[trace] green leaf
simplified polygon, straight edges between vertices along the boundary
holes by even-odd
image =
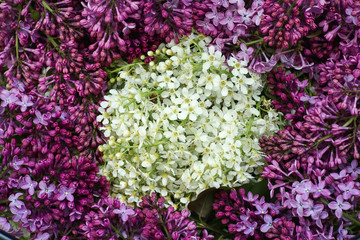
[[[268,183],[269,182],[265,179],[255,183],[249,183],[242,186],[240,187],[243,188],[244,188],[246,192],[247,192],[251,191],[254,195],[257,194],[259,194],[260,197],[263,196],[265,197],[266,201],[270,201],[270,192],[267,185]]]
[[[214,199],[214,193],[219,189],[214,188],[210,188],[210,189],[205,190],[199,194],[196,200],[189,203],[188,205],[188,209],[193,212],[194,212],[202,219],[207,219],[210,215],[212,211],[212,206]]]
[[[40,21],[40,12],[37,11],[33,9],[30,10],[31,14],[31,17],[36,23],[39,19]]]

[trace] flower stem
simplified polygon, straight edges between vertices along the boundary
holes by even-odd
[[[169,233],[164,222],[161,215],[160,217],[159,217],[159,218],[161,222],[162,226],[164,230],[168,240],[171,240],[172,238]]]
[[[16,56],[18,62],[19,60],[19,41],[17,31],[16,34],[15,40]],[[19,14],[17,24],[17,28],[19,27],[20,17],[21,19],[21,14]]]
[[[344,212],[342,213],[343,217],[344,217],[350,220],[355,224],[359,226],[360,226],[360,221],[359,221],[356,219],[351,215],[347,213]]]
[[[136,63],[128,64],[126,65],[121,67],[108,72],[109,73],[119,72],[123,69],[127,67],[129,67],[134,66],[140,64],[138,65],[142,65],[146,63],[144,62],[134,62]]]
[[[10,202],[8,199],[2,199],[1,201],[0,199],[0,204],[4,204]]]
[[[49,40],[55,48],[58,48],[58,45],[54,39],[54,38],[49,35],[46,35]]]
[[[247,130],[245,134],[245,137],[248,138],[251,131],[251,128],[255,117],[256,116],[252,115],[249,125],[247,126]],[[262,96],[260,100],[257,104],[256,109],[259,110],[260,106],[260,105],[263,101],[264,100],[264,96]]]
[[[262,43],[264,41],[262,37],[261,39],[260,39],[253,41],[249,42],[245,42],[246,47],[247,46],[258,43]]]
[[[214,70],[216,70],[223,73],[229,75],[233,75],[231,73],[226,71],[226,70],[221,69],[211,66],[210,68]]]
[[[315,147],[321,142],[327,139],[332,137],[333,135],[334,134],[329,134],[331,135],[328,135],[316,141],[316,143],[314,145]]]
[[[53,11],[49,5],[43,0],[42,1],[42,3],[44,7],[45,8],[53,14]]]
[[[287,15],[290,14],[291,10],[295,7],[295,5],[297,2],[297,0],[295,0],[290,7],[287,12]]]
[[[318,36],[322,33],[324,32],[321,30],[318,31],[310,35],[306,36],[306,37],[310,39],[313,38],[317,37]]]
[[[125,239],[121,232],[119,231],[117,230],[119,229],[117,229],[111,224],[112,229],[119,235],[120,235],[121,239],[124,239],[125,240]]]
[[[342,127],[346,127],[350,125],[356,118],[356,116],[352,116]]]
[[[18,36],[16,33],[15,49],[16,47],[16,57],[18,61],[19,59],[19,43]]]

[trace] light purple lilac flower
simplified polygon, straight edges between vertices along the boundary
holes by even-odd
[[[310,200],[304,200],[302,196],[303,195],[296,195],[296,200],[291,200],[290,203],[293,208],[297,210],[296,211],[299,217],[303,217],[304,215],[304,210],[310,206]]]
[[[239,16],[235,16],[233,15],[233,11],[229,10],[228,9],[225,13],[224,17],[219,23],[222,25],[226,25],[229,30],[232,31],[234,29],[235,25],[235,23],[237,23],[241,22],[241,18]]]
[[[8,222],[6,218],[2,217],[0,217],[0,229],[5,231],[6,232],[10,232],[11,228],[11,226],[9,222]]]
[[[14,170],[19,170],[21,165],[25,162],[21,159],[20,160],[16,154],[13,158],[13,159],[10,165]]]
[[[313,185],[311,181],[302,181],[296,189],[296,192],[300,194],[301,194],[303,199],[306,200],[309,198],[309,194],[313,192],[314,192]]]
[[[62,201],[66,198],[67,200],[71,202],[74,201],[74,196],[72,195],[75,191],[75,189],[71,187],[68,188],[62,185],[60,188],[59,192],[60,194],[57,199],[60,201]]]
[[[20,101],[19,100],[16,96],[16,95],[11,92],[7,90],[2,90],[0,94],[0,98],[2,101],[1,106],[4,107],[5,107],[13,103],[17,103],[16,104]]]
[[[329,190],[325,188],[325,183],[326,185],[325,181],[318,181],[320,182],[316,185],[313,185],[313,197],[315,198],[319,198],[321,196],[327,197],[331,194]]]
[[[211,19],[212,19],[212,20],[214,26],[218,26],[219,24],[220,18],[221,20],[224,16],[224,14],[223,13],[219,13],[217,12],[217,8],[215,7],[211,7],[212,11],[213,12],[209,12],[205,14],[206,18]]]
[[[32,102],[30,97],[27,95],[23,95],[20,102],[19,100],[17,103],[20,107],[21,106],[20,110],[23,112],[26,111],[27,107],[29,107],[33,106],[33,102]]]
[[[35,189],[38,184],[36,181],[32,181],[30,176],[28,175],[26,175],[23,180],[23,182],[21,186],[22,189],[27,189],[30,195],[34,195]]]
[[[119,209],[115,209],[114,208],[113,213],[118,214],[120,215],[123,222],[125,223],[129,218],[129,216],[133,216],[135,213],[135,212],[132,208],[128,208],[124,203],[122,203]]]
[[[348,174],[351,174],[351,178],[352,176],[353,180],[356,180],[358,178],[358,174],[360,174],[360,168],[356,167],[358,166],[358,162],[357,160],[353,160],[350,165],[350,166],[345,167]]]
[[[36,110],[35,112],[36,118],[34,118],[33,122],[36,124],[41,124],[45,126],[49,125],[48,124],[46,120],[45,122],[45,116],[40,113],[40,111]]]
[[[265,223],[261,226],[260,231],[266,233],[264,232],[268,232],[270,230],[268,229],[274,228],[273,225],[273,220],[271,216],[272,215],[266,214],[264,217],[264,221]]]
[[[14,207],[10,207],[10,211],[14,214],[13,217],[13,221],[18,222],[21,220],[22,222],[26,222],[27,220],[27,216],[31,214],[31,210],[28,209],[24,206],[26,205],[21,205],[21,207],[19,208]]]
[[[10,202],[9,206],[12,207],[21,208],[22,205],[25,205],[22,201],[18,200],[19,197],[23,195],[23,193],[18,193],[14,194],[11,194],[8,199]]]
[[[347,184],[341,183],[338,185],[339,189],[344,193],[342,193],[343,199],[347,200],[351,198],[353,196],[359,196],[360,192],[358,189],[354,188],[355,187],[355,183],[352,181],[347,182],[345,183]]]
[[[254,234],[254,232],[257,226],[257,222],[249,223],[251,222],[246,222],[246,228],[244,232],[245,234],[253,236]]]
[[[48,187],[47,185],[44,181],[40,181],[38,186],[40,189],[37,193],[38,198],[42,198],[41,197],[43,193],[47,194],[47,198],[51,198],[56,187],[55,188],[55,184],[50,184]]]
[[[343,195],[339,195],[338,197],[337,195],[336,201],[333,201],[328,204],[328,207],[333,210],[335,210],[335,214],[337,218],[341,218],[342,216],[342,211],[345,210],[349,210],[351,208],[351,204],[347,202],[345,202],[342,196]]]
[[[50,234],[46,232],[42,232],[38,233],[35,239],[38,240],[48,240],[50,238]]]

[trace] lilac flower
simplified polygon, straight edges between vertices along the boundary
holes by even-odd
[[[50,234],[46,232],[42,232],[38,233],[35,239],[36,240],[48,240],[50,238]]]
[[[336,201],[333,201],[328,204],[328,207],[333,210],[335,210],[335,214],[337,218],[341,218],[342,216],[342,212],[343,210],[347,210],[351,208],[351,204],[347,202],[344,202],[342,195],[338,195],[340,196],[337,196]]]
[[[16,154],[13,158],[13,159],[10,165],[14,170],[19,170],[21,165],[25,162],[21,159],[20,160]]]
[[[21,186],[22,189],[27,189],[30,195],[33,195],[35,191],[35,187],[39,184],[35,181],[32,181],[30,176],[28,175],[26,175],[23,180],[23,182]]]
[[[265,233],[269,231],[269,229],[274,228],[273,225],[273,221],[271,216],[267,214],[264,216],[264,220],[265,224],[262,225],[260,229],[260,231]]]
[[[346,22],[349,23],[353,23],[355,25],[359,26],[360,21],[359,20],[358,15],[352,13],[355,12],[357,11],[355,11],[351,8],[346,8],[345,13],[347,14],[346,18]],[[358,10],[357,13],[359,12]]]
[[[20,220],[24,222],[26,222],[27,216],[31,214],[31,211],[24,206],[26,205],[21,205],[21,207],[20,208],[12,207],[11,206],[10,211],[14,214],[13,219],[15,222],[19,222]]]
[[[256,207],[257,211],[253,212],[257,215],[264,214],[267,214],[268,210],[268,206],[270,205],[266,203],[261,205],[256,205]]]
[[[345,173],[348,171],[346,169],[342,169],[344,170],[341,170],[339,174],[337,173],[333,173],[329,174],[336,180],[339,180],[344,178],[349,174]]]
[[[325,183],[326,185],[325,181],[318,181],[320,182],[316,185],[311,186],[313,187],[313,197],[315,198],[319,198],[321,196],[327,197],[331,194],[329,190],[325,188]]]
[[[13,103],[17,103],[16,104],[20,101],[19,100],[16,96],[16,95],[7,90],[2,90],[0,94],[0,99],[4,101],[1,104],[2,107],[5,107]]]
[[[337,231],[338,231],[338,234],[336,239],[338,240],[342,240],[349,239],[348,232],[347,230],[343,228],[343,223],[341,223],[341,224]]]
[[[302,181],[296,189],[297,192],[302,195],[303,199],[306,200],[309,198],[309,194],[313,192],[314,191],[312,182],[308,181]]]
[[[18,101],[17,104],[22,107],[20,108],[22,112],[26,111],[27,107],[33,106],[33,102],[32,102],[30,97],[27,95],[23,95],[21,101]]]
[[[115,209],[114,208],[113,213],[118,214],[122,215],[121,216],[122,221],[125,223],[129,218],[129,216],[133,216],[135,213],[135,211],[133,209],[129,208],[128,209],[124,203],[122,203],[119,209]]]
[[[254,234],[255,229],[257,226],[257,222],[249,223],[251,222],[246,222],[246,228],[244,232],[245,234],[253,236]]]
[[[47,194],[47,198],[51,198],[52,195],[55,189],[55,184],[50,184],[48,187],[47,185],[44,181],[40,181],[39,184],[40,191],[37,192],[38,199],[39,197],[40,199],[43,193]]]
[[[315,206],[312,202],[309,207],[310,208],[305,209],[304,214],[304,216],[311,216],[313,220],[315,220],[319,219],[320,215],[321,214],[323,209],[324,209],[324,205],[322,204],[315,204]]]
[[[75,191],[75,189],[71,187],[68,188],[62,185],[60,188],[59,193],[61,194],[56,198],[60,201],[62,201],[66,198],[68,201],[72,202],[74,200],[74,196],[72,195]]]
[[[354,188],[355,183],[352,181],[348,182],[345,183],[347,184],[341,183],[338,186],[341,191],[343,191],[343,193],[342,195],[345,200],[347,200],[351,198],[353,196],[359,196],[360,192],[358,189]]]
[[[23,193],[17,193],[15,194],[11,194],[8,199],[10,202],[9,206],[12,207],[21,208],[22,204],[23,206],[24,204],[22,201],[18,200],[19,197],[23,195]]]
[[[237,233],[238,232],[244,231],[246,228],[246,226],[244,222],[243,221],[241,222],[237,222],[235,225]]]
[[[198,21],[197,19],[196,24],[204,29],[204,33],[210,35],[214,34],[214,36],[217,32],[216,28],[210,23],[208,19],[203,20],[205,21],[199,20]]]
[[[0,229],[5,231],[6,232],[10,232],[11,228],[11,226],[9,222],[8,222],[6,218],[2,217],[0,217]]]
[[[24,222],[23,227],[28,228],[29,228],[31,232],[35,232],[37,227],[36,225],[38,224],[37,221],[39,220],[35,219],[36,220],[29,218],[31,219],[27,219],[25,223]]]
[[[75,210],[69,214],[70,220],[72,222],[76,220],[77,220],[81,219],[82,213],[76,210]]]
[[[214,236],[213,235],[209,235],[206,229],[205,228],[202,232],[202,240],[209,240],[214,238]]]
[[[351,178],[352,176],[353,180],[356,180],[358,178],[358,174],[360,174],[360,168],[356,167],[358,166],[358,162],[357,160],[353,160],[350,165],[350,166],[345,167],[348,174],[351,174]]]
[[[220,22],[221,25],[227,25],[227,27],[231,32],[234,28],[234,23],[238,23],[241,22],[241,18],[238,16],[233,16],[233,12],[231,10],[227,10],[224,17]]]
[[[226,0],[212,0],[212,1],[214,5],[214,6],[219,7],[223,6],[224,7],[226,8],[229,7],[229,2]]]
[[[36,124],[41,124],[45,126],[49,125],[48,124],[44,117],[40,112],[41,111],[36,110],[35,112],[36,118],[32,121]]]
[[[224,16],[224,14],[223,13],[219,13],[218,14],[217,9],[216,7],[212,7],[212,12],[210,12],[206,13],[206,17],[209,19],[213,19],[212,20],[214,26],[218,26],[219,24],[220,18],[221,20]]]
[[[315,223],[316,223],[316,224],[319,228],[323,228],[322,220],[325,219],[327,219],[329,215],[327,211],[323,211],[319,214],[318,218]]]
[[[250,57],[254,51],[255,50],[251,47],[248,48],[244,43],[241,43],[240,46],[241,51],[239,51],[236,55],[236,56],[239,60],[243,60],[247,62],[249,62]]]
[[[310,203],[310,200],[304,200],[302,196],[303,195],[296,195],[296,200],[292,200],[290,203],[293,208],[297,210],[296,211],[299,217],[303,217],[304,213],[304,210],[309,207]]]
[[[253,194],[253,193],[249,191],[246,197],[245,195],[243,198],[244,200],[249,202],[253,202],[257,200],[259,196],[258,194],[254,195]]]

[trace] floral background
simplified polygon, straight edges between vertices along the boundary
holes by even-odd
[[[360,2],[355,0],[67,0],[0,0],[0,228],[2,233],[21,239],[112,239],[353,239],[360,231],[359,201],[360,197],[359,167],[360,128],[359,109],[360,87],[360,48],[358,41],[360,22]]]

